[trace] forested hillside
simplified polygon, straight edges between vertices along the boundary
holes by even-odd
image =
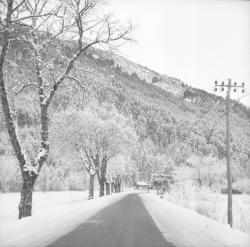
[[[51,104],[49,112],[51,116],[51,150],[46,165],[42,168],[41,175],[36,183],[36,189],[45,190],[84,189],[87,185],[87,176],[78,152],[74,149],[74,145],[81,145],[81,140],[98,129],[98,137],[103,136],[109,149],[108,169],[114,174],[120,174],[126,183],[131,185],[135,179],[142,179],[147,180],[150,173],[157,172],[166,172],[184,167],[188,167],[194,171],[190,178],[200,186],[219,187],[225,183],[225,173],[221,176],[226,167],[220,166],[225,162],[225,115],[224,102],[222,98],[188,86],[180,80],[163,75],[129,61],[119,56],[104,51],[92,49],[81,55],[75,67],[74,74],[79,80],[70,77],[58,90]],[[22,41],[12,40],[5,67],[7,84],[13,115],[18,127],[18,133],[29,156],[34,158],[33,153],[39,149],[38,143],[39,135],[38,127],[40,123],[38,101],[32,93],[38,89],[32,84],[34,77],[34,67],[28,44]],[[241,104],[233,102],[233,110],[231,115],[233,160],[233,183],[238,184],[244,179],[250,178],[249,164],[250,160],[250,110]],[[3,117],[1,112],[0,140],[1,186],[1,191],[20,191],[21,177],[5,128]],[[48,58],[45,66],[50,70],[60,72],[67,59],[73,52],[75,48],[75,43],[71,41],[59,42],[55,47],[49,47],[43,56]],[[213,173],[210,181],[200,176],[202,170],[206,173]],[[75,144],[71,138],[78,135],[84,136]],[[17,32],[25,32],[26,25],[21,29],[17,26]],[[97,145],[91,142],[93,137],[89,136],[88,145]],[[85,118],[87,123],[81,127]],[[80,131],[85,128],[85,133]]]

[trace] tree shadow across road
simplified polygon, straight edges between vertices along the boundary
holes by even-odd
[[[85,223],[66,235],[60,238],[48,247],[174,247],[174,245],[166,241],[154,222],[137,194],[130,194],[125,197],[116,203],[107,207],[91,218]]]

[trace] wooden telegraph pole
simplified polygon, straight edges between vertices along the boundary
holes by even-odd
[[[231,79],[228,79],[228,84],[226,85],[223,81],[220,85],[216,80],[215,83],[215,91],[217,91],[219,86],[221,89],[221,91],[224,91],[224,88],[227,88],[226,105],[226,140],[227,160],[227,184],[228,204],[228,212],[227,210],[228,216],[228,223],[232,228],[233,224],[232,207],[232,184],[231,165],[231,156],[230,137],[230,93],[232,88],[234,92],[237,92],[237,88],[241,88],[242,89],[242,93],[244,93],[244,83],[241,84],[243,85],[237,85],[236,81],[232,86],[232,84]]]

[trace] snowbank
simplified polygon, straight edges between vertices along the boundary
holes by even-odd
[[[5,212],[10,212],[0,224],[0,247],[40,247],[48,245],[60,237],[64,235],[83,223],[102,209],[119,200],[124,197],[128,193],[121,193],[92,200],[87,200],[85,196],[84,192],[54,192],[50,193],[34,193],[34,207],[33,216],[25,218],[21,220],[13,219],[14,215],[12,212],[13,203],[17,200],[17,196],[13,195],[11,200],[8,202],[1,197],[0,202],[5,201],[5,204],[0,204]],[[10,206],[10,211],[6,210],[8,205]],[[15,211],[17,211],[17,205],[15,202]]]
[[[192,210],[178,206],[161,199],[155,195],[149,194],[140,194],[141,197],[148,211],[158,227],[168,242],[171,242],[179,247],[243,247],[250,246],[250,239],[248,235],[237,230],[231,228],[227,225],[225,225],[201,215]]]
[[[37,214],[41,211],[51,207],[68,204],[74,202],[80,201],[84,201],[88,199],[88,193],[84,191],[60,191],[56,192],[33,192],[33,214]],[[0,228],[3,223],[7,224],[17,220],[18,216],[18,205],[20,201],[20,193],[0,193]],[[96,191],[96,195],[98,194]]]

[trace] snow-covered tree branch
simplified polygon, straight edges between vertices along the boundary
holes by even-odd
[[[130,26],[123,28],[119,23],[109,20],[104,13],[100,12],[99,5],[99,1],[93,0],[65,0],[54,2],[47,0],[4,0],[0,2],[3,7],[3,14],[1,10],[1,23],[2,29],[0,34],[2,38],[1,44],[2,46],[0,58],[0,79],[1,99],[8,130],[11,141],[22,172],[23,180],[23,184],[21,200],[19,207],[19,218],[30,216],[32,207],[32,192],[35,181],[42,167],[48,156],[50,147],[49,142],[49,106],[59,88],[67,80],[76,82],[82,86],[81,80],[70,74],[77,60],[82,56],[92,47],[97,47],[98,44],[113,45],[122,40],[128,40],[128,36],[131,30]],[[27,156],[20,143],[12,116],[6,88],[6,86],[9,82],[5,80],[4,72],[5,60],[8,55],[7,53],[9,46],[16,44],[27,48],[28,52],[27,64],[29,64],[31,75],[33,72],[31,83],[23,84],[17,93],[21,94],[28,86],[37,85],[37,98],[40,104],[40,146],[36,154],[34,160]],[[66,54],[64,48],[68,41],[72,39],[69,52]]]

